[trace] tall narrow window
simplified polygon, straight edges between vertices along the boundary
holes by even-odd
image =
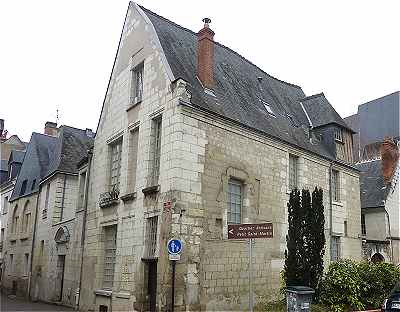
[[[9,271],[12,273],[14,273],[14,255],[12,254],[10,254],[10,264],[9,269],[10,267]]]
[[[365,214],[361,214],[361,233],[362,235],[366,235],[367,232],[366,229]]]
[[[20,191],[20,194],[19,195],[21,196],[25,194],[27,186],[27,182],[29,181],[25,180],[22,182],[22,183]]]
[[[343,136],[342,129],[338,129],[334,131],[334,136],[335,140],[340,141],[338,142],[343,142]]]
[[[340,180],[339,171],[335,170],[332,170],[332,190],[333,200],[337,202],[341,201],[340,200]]]
[[[110,182],[111,190],[119,190],[120,178],[121,165],[122,145],[122,139],[121,139],[116,142],[112,144],[111,145],[111,162],[110,171],[111,169],[110,176]]]
[[[17,233],[18,221],[18,206],[15,206],[12,217],[11,228],[11,233],[15,234]]]
[[[140,102],[142,101],[143,93],[143,70],[144,66],[143,61],[142,63],[135,67],[132,71],[131,93],[131,104],[135,104]]]
[[[24,275],[27,276],[29,272],[29,254],[27,253],[25,253],[24,258]]]
[[[0,241],[3,242],[4,240],[5,230],[3,227],[1,230],[1,236]]]
[[[161,116],[152,120],[152,142],[151,146],[152,160],[152,185],[157,185],[160,171],[160,167],[161,145],[162,124],[162,120]]]
[[[155,256],[157,244],[157,233],[158,217],[157,216],[153,217],[147,218],[146,223],[146,227],[145,248],[145,257],[148,258],[154,258]]]
[[[231,178],[228,183],[228,201],[227,218],[227,222],[230,223],[234,223],[238,224],[241,223],[242,216],[242,207],[243,189],[243,185],[241,181],[234,179]]]
[[[292,190],[296,188],[298,188],[298,157],[290,154],[289,157],[289,189]]]
[[[48,183],[46,189],[45,204],[44,208],[42,212],[42,219],[46,219],[47,218],[47,214],[49,203],[50,186],[50,183]]]
[[[338,236],[332,236],[331,239],[331,261],[336,261],[340,260],[341,256],[341,250],[340,237]]]
[[[8,212],[8,196],[5,196],[4,199],[3,204],[3,208],[2,213],[5,214]]]
[[[108,289],[112,289],[113,285],[115,268],[116,259],[117,237],[117,224],[112,226],[108,226],[104,227],[104,262],[103,287]]]
[[[347,238],[348,234],[348,226],[347,221],[344,221],[344,234]]]
[[[33,179],[31,189],[32,192],[35,188],[36,186],[36,179]]]
[[[127,185],[128,185],[130,191],[133,192],[135,191],[136,181],[137,162],[138,142],[139,129],[137,127],[136,129],[130,132],[129,144],[129,148],[128,171],[129,169],[128,176],[128,181]]]
[[[85,191],[86,176],[86,172],[87,171],[83,172],[79,175],[79,184],[78,203],[78,207],[76,208],[81,209],[84,207]]]

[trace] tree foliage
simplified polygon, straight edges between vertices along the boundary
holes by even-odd
[[[309,190],[302,190],[301,195],[299,190],[296,189],[291,192],[288,204],[288,221],[287,248],[285,252],[285,277],[286,285],[295,286],[308,286],[316,289],[323,273],[323,259],[325,242],[324,229],[324,218],[323,195],[322,189],[315,188],[312,194],[312,201]]]

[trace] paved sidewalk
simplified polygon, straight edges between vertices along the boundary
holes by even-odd
[[[73,311],[73,309],[66,307],[38,302],[31,302],[21,299],[14,299],[10,298],[3,294],[0,294],[0,312],[22,311],[26,312],[35,311],[63,311],[67,312]]]

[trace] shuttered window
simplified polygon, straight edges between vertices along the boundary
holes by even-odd
[[[234,179],[230,179],[228,185],[228,205],[227,222],[230,223],[234,223],[238,224],[241,223],[242,206],[243,190],[243,185],[241,181]]]
[[[113,286],[116,259],[117,237],[117,225],[109,226],[104,228],[104,267],[103,286],[104,288],[111,289]]]

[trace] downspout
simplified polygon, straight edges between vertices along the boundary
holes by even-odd
[[[333,162],[331,162],[329,166],[329,221],[330,225],[329,226],[329,232],[330,236],[329,240],[330,244],[330,259],[332,259],[332,240],[333,228],[332,230],[333,224],[333,213],[332,194],[332,172]]]
[[[76,305],[75,309],[79,311],[80,301],[80,297],[81,299],[80,292],[82,283],[83,267],[84,252],[85,234],[86,226],[87,210],[88,202],[89,186],[91,167],[92,158],[93,154],[92,150],[88,150],[88,163],[86,179],[85,184],[85,191],[84,212],[82,222],[81,244],[81,257],[80,272],[78,288],[76,292]]]
[[[39,207],[39,202],[41,190],[42,187],[40,185],[38,192],[37,198],[36,199],[36,203],[35,214],[33,230],[32,239],[31,249],[30,258],[30,267],[28,281],[28,293],[27,295],[28,299],[31,299],[31,286],[32,276],[33,260],[34,248],[36,235],[37,223],[37,218]]]

